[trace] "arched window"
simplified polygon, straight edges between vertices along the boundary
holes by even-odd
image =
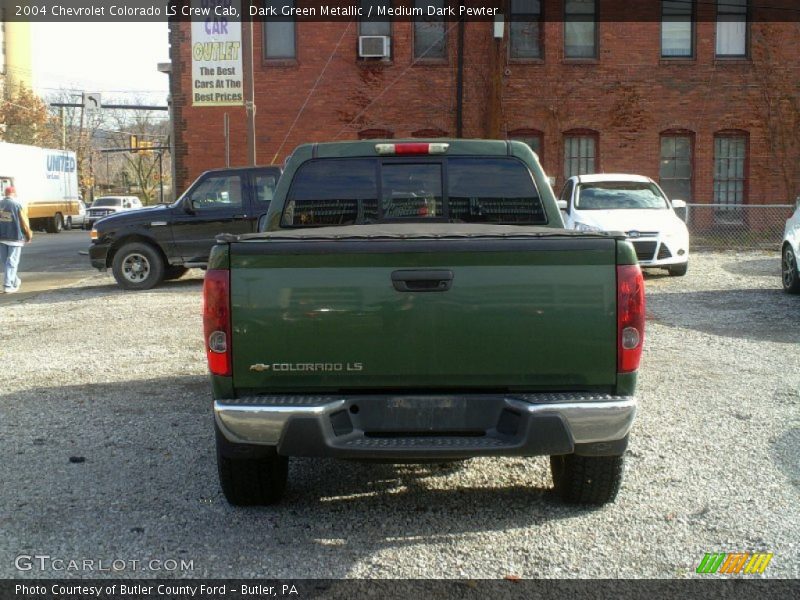
[[[412,132],[411,136],[415,138],[439,138],[448,137],[448,133],[442,129],[436,128],[424,128]]]
[[[371,139],[391,139],[394,137],[394,133],[388,129],[378,128],[370,128],[358,132],[358,137],[360,140]]]
[[[543,132],[539,130],[530,128],[519,128],[510,131],[506,134],[508,139],[521,141],[526,143],[538,156],[541,163],[543,160]]]
[[[565,179],[576,175],[596,173],[600,170],[599,163],[599,132],[589,129],[573,129],[564,132],[564,175]]]
[[[695,133],[686,129],[670,129],[660,133],[660,151],[659,184],[670,199],[679,199],[689,202],[693,200],[694,145]]]
[[[737,224],[743,222],[743,217],[740,206],[746,203],[747,199],[748,170],[749,164],[748,156],[749,136],[748,132],[740,130],[725,130],[714,133],[714,174],[713,203],[718,205],[715,209],[715,221],[719,223],[733,223]]]

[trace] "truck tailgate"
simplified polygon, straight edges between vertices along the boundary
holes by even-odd
[[[233,376],[238,393],[311,391],[351,392],[384,390],[609,390],[616,382],[616,241],[612,238],[572,236],[511,239],[295,240],[251,240],[231,244],[231,288]]]

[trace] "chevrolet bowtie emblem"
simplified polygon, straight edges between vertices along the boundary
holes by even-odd
[[[250,366],[249,369],[251,371],[261,372],[270,370],[270,365],[261,363],[257,363]]]

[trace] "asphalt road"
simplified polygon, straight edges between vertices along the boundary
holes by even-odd
[[[35,232],[32,242],[24,247],[20,263],[19,276],[23,283],[20,292],[12,296],[0,295],[0,305],[22,297],[29,297],[43,291],[61,288],[81,280],[97,272],[91,266],[87,255],[78,252],[87,250],[89,243],[89,231],[72,230],[54,234]]]

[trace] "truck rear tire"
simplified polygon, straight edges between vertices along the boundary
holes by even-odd
[[[59,233],[63,230],[64,222],[63,217],[60,213],[56,213],[53,217],[47,220],[46,231],[49,233]]]
[[[550,456],[551,471],[556,493],[567,503],[601,505],[613,501],[617,495],[622,481],[624,460],[622,456],[581,456],[573,454]]]
[[[233,506],[249,506],[270,505],[279,502],[285,492],[288,476],[288,458],[277,454],[273,448],[244,446],[229,442],[221,433],[215,423],[218,473],[221,487],[226,500]]]
[[[162,281],[164,276],[164,261],[158,250],[149,244],[138,242],[124,244],[115,254],[112,263],[112,272],[118,284],[125,289],[134,290],[145,290],[150,289]]]

